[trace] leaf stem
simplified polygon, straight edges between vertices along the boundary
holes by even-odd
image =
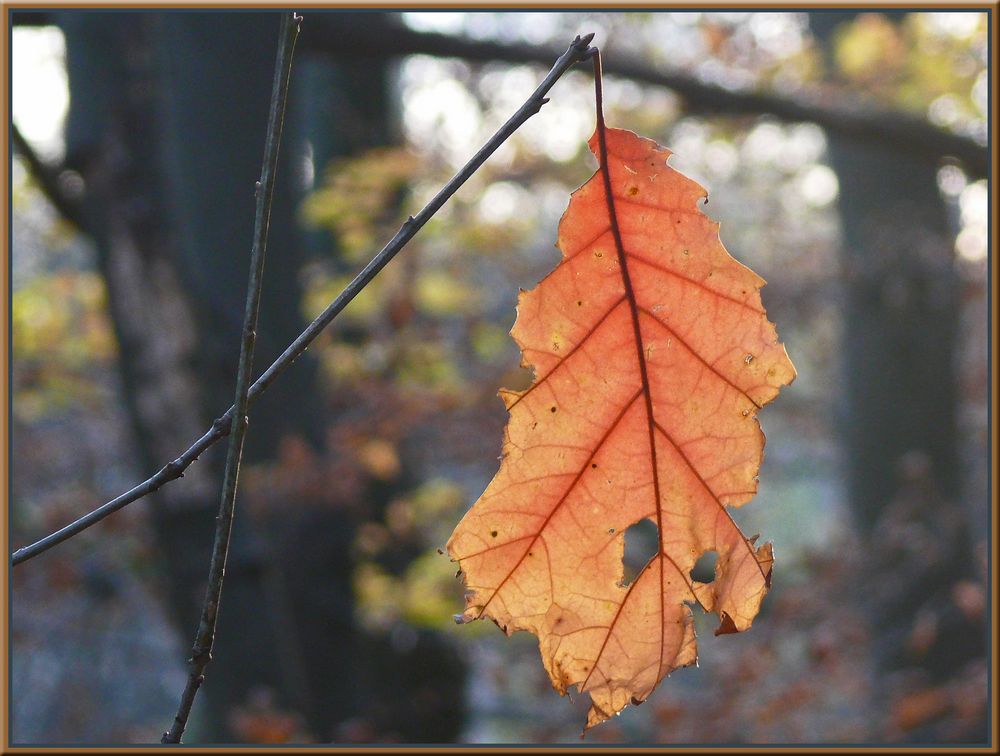
[[[248,395],[249,406],[303,353],[316,338],[468,179],[473,175],[492,153],[547,102],[546,93],[572,66],[591,57],[596,49],[589,46],[594,34],[574,39],[556,62],[538,87],[515,113],[417,215],[409,218],[396,234],[328,306],[305,329],[264,372],[250,388]],[[146,480],[69,524],[28,546],[15,551],[11,563],[17,565],[34,557],[90,527],[114,512],[157,490],[165,484],[182,476],[185,470],[205,451],[230,432],[235,407],[230,407],[200,438],[178,457]]]
[[[223,479],[219,513],[216,519],[216,529],[203,608],[189,663],[189,676],[173,723],[160,742],[166,744],[180,743],[197,693],[204,679],[205,670],[211,660],[234,514],[239,472],[246,431],[252,368],[274,184],[293,54],[302,17],[292,11],[282,14],[261,175],[256,187],[256,210],[244,320],[229,441]]]

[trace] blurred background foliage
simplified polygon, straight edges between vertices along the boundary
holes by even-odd
[[[576,742],[586,702],[557,700],[540,665],[532,637],[506,638],[491,625],[454,626],[463,589],[442,549],[452,528],[496,470],[506,412],[495,391],[530,383],[511,338],[517,291],[534,285],[556,263],[555,232],[570,193],[595,169],[585,143],[593,128],[592,79],[582,67],[561,79],[547,106],[512,137],[318,340],[285,391],[250,416],[253,447],[242,480],[238,531],[217,651],[188,742]],[[676,672],[647,703],[587,735],[595,743],[982,743],[986,737],[987,185],[954,159],[921,164],[948,229],[927,255],[913,244],[899,253],[907,270],[946,270],[944,295],[883,266],[876,271],[876,316],[935,342],[947,382],[936,395],[907,395],[908,413],[933,415],[947,449],[900,428],[878,461],[891,493],[871,493],[846,426],[859,425],[849,356],[886,370],[858,340],[856,295],[874,280],[857,273],[852,217],[828,132],[813,123],[694,110],[672,90],[608,75],[607,120],[671,146],[673,166],[706,185],[728,250],[768,280],[762,297],[800,376],[761,417],[769,441],[758,497],[736,515],[744,529],[776,543],[774,589],[750,633],[714,638],[708,618],[698,615],[701,667]],[[242,280],[252,207],[249,190],[199,221],[190,208],[232,193],[210,177],[238,173],[252,187],[264,126],[240,112],[252,149],[238,171],[222,159],[218,175],[182,139],[210,138],[190,127],[208,107],[179,116],[184,78],[210,65],[191,32],[182,13],[116,14],[126,38],[99,60],[100,35],[76,12],[13,15],[13,119],[39,157],[57,170],[57,190],[87,208],[89,229],[78,229],[53,207],[20,150],[12,153],[12,542],[19,547],[122,491],[183,449],[228,402],[242,284],[230,287],[218,264]],[[973,12],[816,14],[777,12],[515,12],[352,14],[306,12],[283,159],[287,210],[277,209],[266,293],[287,323],[262,314],[261,368],[313,316],[524,100],[546,69],[536,64],[466,60],[426,52],[400,56],[322,49],[323,24],[560,48],[575,34],[595,31],[607,62],[623,56],[729,91],[765,92],[862,108],[877,103],[985,145],[987,131],[987,15]],[[18,743],[155,742],[180,691],[215,502],[214,451],[182,493],[141,502],[12,574],[13,740]],[[231,80],[266,99],[277,20],[265,13],[197,17],[221,63],[231,48],[255,60]],[[93,74],[119,65],[132,77],[131,104],[74,117]],[[908,211],[885,211],[878,225],[890,237],[923,222],[916,198]],[[223,227],[229,220],[225,247],[201,240],[198,223]],[[955,324],[940,337],[920,328],[923,316]],[[187,75],[169,55],[195,49]],[[892,257],[877,244],[860,252],[868,260]],[[911,158],[880,147],[882,158],[903,164]],[[116,119],[100,138],[90,135],[102,118]]]

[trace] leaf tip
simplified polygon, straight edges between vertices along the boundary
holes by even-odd
[[[727,634],[731,634],[739,632],[739,631],[734,621],[730,615],[724,611],[720,614],[721,620],[720,626],[715,630],[714,635],[717,636]]]

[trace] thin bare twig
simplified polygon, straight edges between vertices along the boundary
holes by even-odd
[[[282,14],[261,175],[256,188],[255,222],[240,355],[237,372],[234,407],[222,487],[219,515],[216,519],[216,529],[203,608],[189,663],[189,674],[173,724],[163,735],[161,742],[165,744],[180,743],[197,693],[204,679],[205,670],[211,660],[234,515],[239,472],[247,424],[248,398],[252,375],[252,368],[274,184],[293,54],[302,17],[292,11]]]
[[[248,396],[250,406],[309,346],[316,338],[353,299],[407,243],[445,203],[479,168],[489,156],[548,101],[545,96],[554,84],[575,64],[589,58],[592,50],[588,45],[595,35],[589,34],[582,38],[578,36],[558,59],[539,86],[516,112],[416,216],[411,216],[396,234],[328,306],[284,351],[251,386]],[[191,447],[148,479],[68,525],[30,545],[13,552],[12,563],[17,565],[76,535],[123,507],[157,490],[165,484],[182,476],[184,472],[202,453],[229,433],[236,407],[230,407]]]

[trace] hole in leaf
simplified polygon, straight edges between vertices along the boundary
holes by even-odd
[[[703,553],[690,572],[690,577],[694,580],[703,583],[709,583],[713,581],[715,577],[715,571],[718,558],[718,552],[711,550]]]
[[[624,571],[622,586],[628,586],[636,577],[642,569],[658,552],[659,539],[657,526],[651,519],[645,518],[630,526],[624,533],[625,541],[623,561]]]

